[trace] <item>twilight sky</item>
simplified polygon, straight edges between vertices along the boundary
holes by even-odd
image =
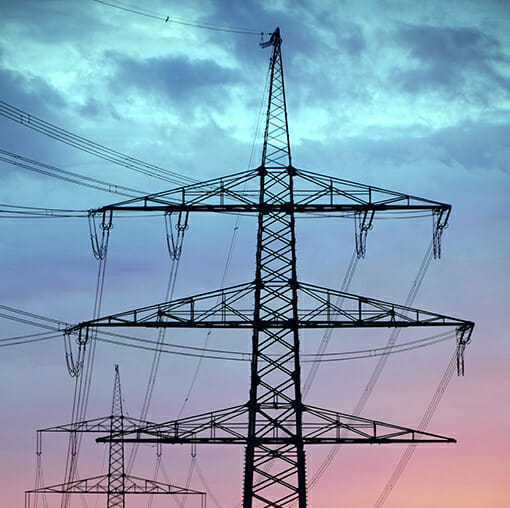
[[[259,165],[267,67],[270,51],[259,48],[260,36],[207,30],[155,18],[268,32],[280,25],[293,160],[296,167],[453,204],[453,214],[443,237],[443,257],[432,264],[413,306],[477,322],[472,342],[466,350],[466,376],[452,380],[428,430],[457,438],[457,445],[419,447],[385,505],[389,508],[453,508],[506,507],[510,502],[509,423],[510,353],[504,321],[508,308],[510,241],[510,5],[506,0],[439,2],[323,0],[256,2],[146,0],[146,17],[90,0],[0,0],[0,100],[80,136],[196,180],[206,180]],[[72,323],[90,319],[93,313],[97,263],[91,253],[87,218],[20,218],[0,213],[2,278],[0,304]],[[35,430],[69,422],[75,380],[67,374],[62,338],[0,348],[1,448],[0,473],[5,506],[22,506],[24,491],[35,486]],[[170,267],[162,216],[114,219],[101,314],[118,312],[163,301]],[[254,273],[255,219],[203,215],[191,218],[174,295],[178,297],[220,288],[234,228],[239,227],[224,284],[252,281]],[[248,363],[204,359],[191,389],[198,358],[164,354],[149,418],[159,421],[240,404],[248,398]],[[430,242],[432,225],[429,219],[377,221],[368,238],[367,257],[359,263],[349,291],[403,304]],[[453,340],[392,356],[362,415],[404,426],[417,427],[455,348]],[[397,446],[345,446],[309,495],[311,507],[373,507],[405,448]],[[176,186],[108,163],[0,116],[1,149],[66,170],[149,193]],[[0,161],[0,205],[83,210],[122,200],[122,196],[71,184]],[[349,219],[315,220],[298,221],[299,278],[308,282],[339,288],[353,250],[353,225]],[[99,342],[87,417],[105,416],[110,410],[114,363],[119,363],[127,409],[131,416],[139,416],[153,353]],[[307,400],[314,405],[351,413],[378,359],[373,358],[322,364]],[[209,447],[197,450],[200,473],[192,475],[190,488],[209,491],[208,506],[235,506],[241,496],[242,448]],[[47,435],[43,454],[45,484],[63,482],[66,442],[62,435]],[[189,448],[165,447],[162,480],[184,487],[190,462]],[[384,346],[388,335],[336,331],[328,348],[330,352]],[[105,449],[88,438],[78,467],[81,478],[104,473]],[[209,347],[249,350],[249,335],[213,333],[207,338]],[[40,332],[36,327],[0,318],[1,339]],[[167,332],[167,341],[201,347],[206,339],[204,332]],[[154,467],[154,448],[144,447],[133,472],[150,478]],[[312,478],[329,448],[308,449],[308,477]],[[322,336],[303,336],[304,352],[315,352]],[[401,333],[401,342],[431,333]],[[126,506],[146,506],[147,502],[132,498]],[[83,506],[78,497],[71,506]]]

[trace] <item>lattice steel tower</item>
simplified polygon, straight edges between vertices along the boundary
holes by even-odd
[[[131,475],[125,473],[124,450],[124,442],[116,440],[109,440],[109,465],[107,474],[75,480],[61,484],[34,489],[25,493],[25,508],[30,508],[30,501],[32,497],[40,494],[44,495],[48,493],[62,495],[62,501],[72,494],[99,494],[107,496],[106,508],[125,508],[125,494],[150,495],[177,495],[181,496],[190,495],[198,496],[201,508],[205,508],[206,492],[197,491]],[[42,454],[42,434],[47,432],[70,433],[76,440],[79,433],[108,433],[111,437],[152,423],[131,417],[124,414],[123,408],[119,367],[115,364],[115,372],[111,414],[108,416],[37,430],[37,456]]]
[[[125,478],[124,455],[124,443],[112,441],[110,445],[108,477],[107,508],[124,508],[125,504]],[[119,369],[118,365],[115,365],[114,391],[113,395],[110,425],[110,435],[121,433],[124,431],[124,415],[122,401],[120,380]]]
[[[301,401],[300,330],[309,328],[445,326],[456,327],[459,359],[470,336],[474,323],[450,317],[304,283],[298,279],[296,267],[295,215],[300,213],[355,217],[357,256],[364,256],[366,235],[375,214],[390,211],[405,213],[428,212],[434,219],[434,254],[439,255],[440,238],[451,209],[449,205],[397,192],[304,171],[293,166],[291,157],[279,28],[262,47],[271,47],[270,83],[262,160],[259,168],[229,176],[111,205],[92,211],[90,215],[108,221],[111,214],[124,211],[141,211],[186,214],[206,212],[255,213],[258,218],[255,279],[247,283],[81,323],[69,331],[79,334],[80,342],[87,342],[90,328],[123,326],[130,327],[247,328],[252,330],[252,351],[249,399],[247,403],[214,412],[140,428],[133,432],[120,431],[112,439],[127,442],[245,444],[243,508],[267,506],[288,507],[296,503],[301,508],[307,507],[305,445],[338,443],[453,442],[450,438],[306,405]],[[111,441],[111,435],[97,441]]]

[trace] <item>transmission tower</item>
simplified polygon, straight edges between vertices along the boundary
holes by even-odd
[[[107,498],[107,508],[124,508],[125,504],[125,480],[124,457],[124,443],[120,442],[111,441],[109,447],[108,487]],[[110,435],[115,435],[124,431],[123,411],[119,370],[118,365],[115,365],[115,375],[110,427]]]
[[[307,506],[305,445],[351,443],[397,443],[456,442],[451,438],[303,404],[301,395],[300,330],[321,328],[410,327],[446,326],[456,328],[460,365],[465,345],[469,342],[474,324],[468,321],[302,282],[297,277],[295,218],[299,214],[354,218],[356,247],[359,258],[365,255],[366,236],[376,214],[396,211],[402,214],[429,213],[432,217],[434,254],[439,257],[441,235],[450,214],[450,205],[397,192],[301,170],[292,165],[279,31],[277,27],[269,41],[260,45],[272,48],[270,63],[270,84],[261,165],[256,169],[114,204],[91,211],[91,217],[108,222],[111,214],[128,211],[176,213],[180,215],[206,212],[255,214],[258,219],[255,278],[247,283],[83,322],[66,332],[78,334],[79,343],[87,343],[95,328],[111,327],[242,328],[252,330],[251,374],[248,402],[229,408],[163,423],[148,425],[99,438],[98,441],[169,443],[241,444],[245,446],[243,508]]]
[[[125,474],[124,461],[124,442],[116,440],[109,440],[109,465],[107,474],[66,483],[32,490],[25,493],[25,508],[30,508],[30,500],[32,496],[37,494],[56,493],[66,496],[73,494],[107,494],[107,508],[125,508],[125,494],[142,494],[195,495],[200,497],[200,508],[205,508],[206,493]],[[37,455],[40,456],[42,452],[42,433],[48,432],[83,433],[108,433],[110,437],[144,426],[151,425],[151,423],[124,415],[122,401],[119,367],[115,365],[114,387],[111,414],[108,416],[65,425],[42,429],[37,431]]]

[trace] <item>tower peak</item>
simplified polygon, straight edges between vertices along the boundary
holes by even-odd
[[[284,80],[281,51],[281,45],[282,41],[279,27],[277,27],[268,41],[261,43],[261,47],[265,48],[271,46],[273,47],[272,54],[269,65],[270,79],[263,148],[261,166],[269,168],[282,168],[291,166],[291,156],[287,114]]]

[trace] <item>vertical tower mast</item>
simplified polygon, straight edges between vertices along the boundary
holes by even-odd
[[[270,83],[264,140],[262,159],[262,166],[283,168],[291,165],[290,141],[288,127],[285,91],[281,53],[281,39],[279,26],[273,33],[269,41],[260,44],[264,48],[272,46],[273,50],[270,62]]]
[[[294,171],[291,162],[284,82],[281,57],[281,40],[278,27],[265,47],[272,45],[269,95],[260,178],[260,185],[253,323],[251,377],[248,431],[245,464],[243,499],[243,508],[251,508],[255,499],[266,505],[281,506],[299,499],[299,507],[304,508],[306,504],[305,458],[302,434],[302,409],[300,377],[296,263],[294,221],[293,184]],[[290,444],[270,445],[276,426],[290,439]],[[289,323],[283,328],[271,328],[269,323],[277,313]],[[270,205],[283,205],[283,212]]]
[[[125,482],[124,459],[124,443],[116,441],[110,441],[109,446],[109,459],[108,480],[107,503],[107,508],[124,508],[125,504]],[[110,436],[124,431],[124,418],[122,402],[119,370],[119,366],[115,365],[114,389],[113,394],[110,428]]]

